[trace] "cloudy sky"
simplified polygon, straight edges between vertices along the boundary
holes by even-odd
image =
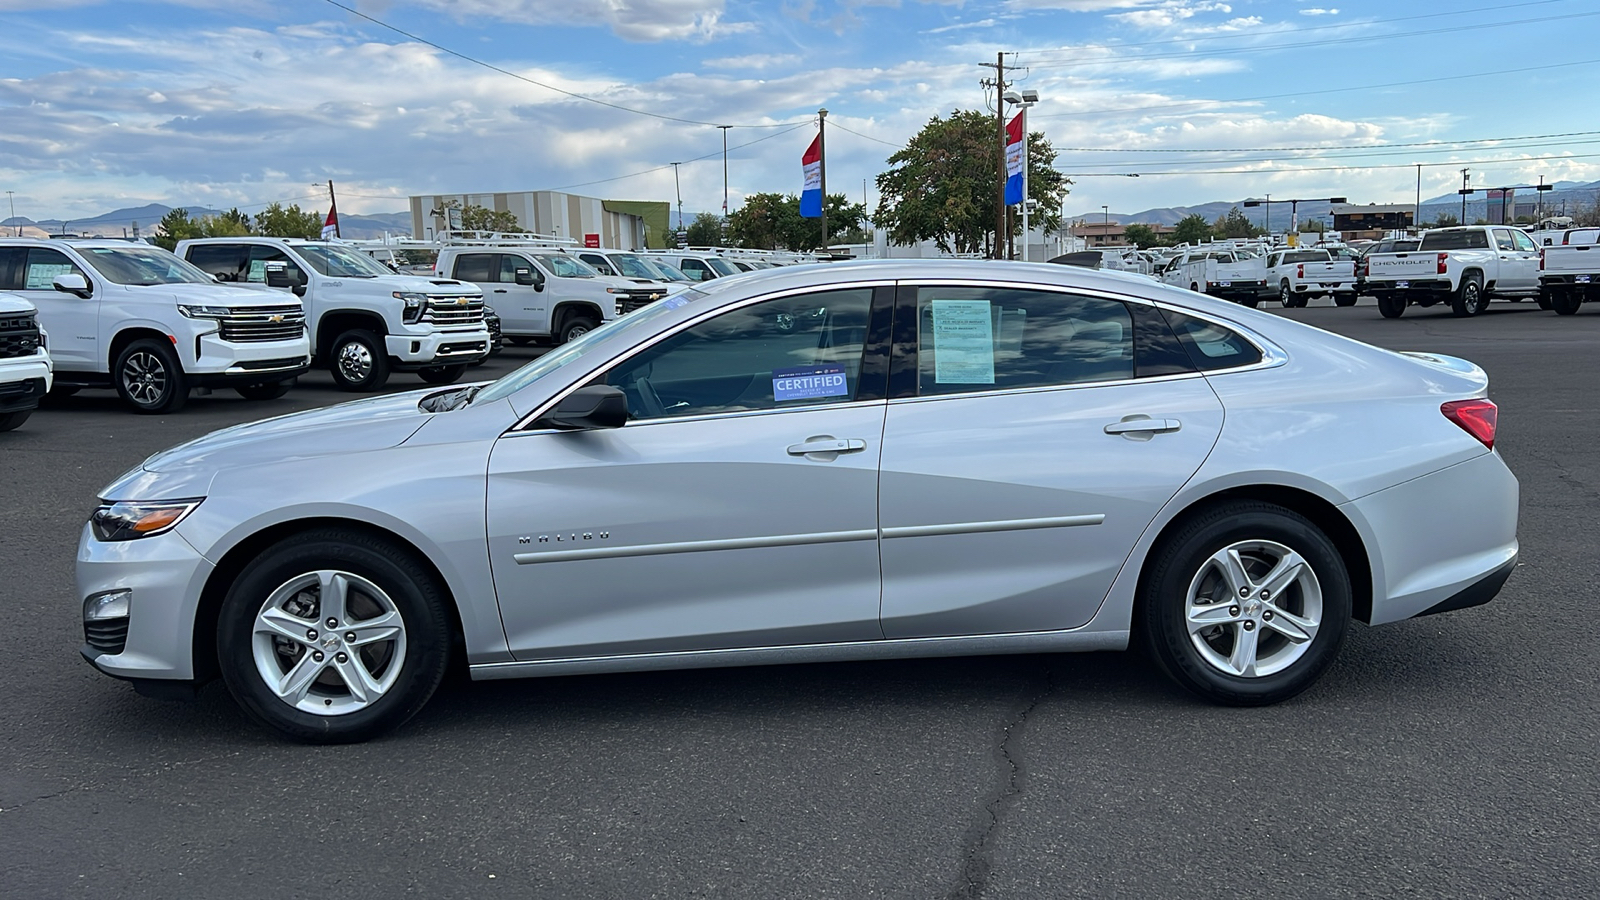
[[[673,161],[679,161],[684,210],[717,210],[723,196],[722,124],[728,124],[730,202],[755,191],[797,191],[817,108],[827,107],[829,187],[857,199],[891,154],[933,115],[986,106],[983,64],[1005,50],[1022,86],[1040,92],[1031,123],[1061,149],[1059,166],[1078,177],[1067,210],[1131,211],[1272,193],[1274,197],[1347,195],[1355,202],[1408,201],[1422,161],[1424,197],[1454,190],[1466,165],[1479,186],[1600,178],[1600,139],[1587,98],[1600,70],[1600,3],[1595,0],[940,0],[340,0],[391,29],[324,0],[0,0],[0,190],[14,191],[17,214],[33,217],[89,215],[150,202],[255,209],[277,199],[319,205],[313,182],[336,180],[346,212],[396,212],[413,193],[559,189],[615,199],[674,200]]]

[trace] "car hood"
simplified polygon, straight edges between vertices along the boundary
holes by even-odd
[[[298,298],[288,293],[260,285],[246,284],[235,285],[231,284],[176,283],[152,285],[128,285],[122,286],[126,291],[137,292],[143,299],[158,294],[170,296],[176,303],[200,305],[237,306],[251,306],[275,301],[286,305],[299,302]]]
[[[156,454],[108,486],[101,494],[102,499],[153,499],[157,497],[203,496],[217,471],[265,463],[385,449],[403,443],[434,415],[418,408],[420,399],[440,389],[430,389],[356,401],[223,429]]]

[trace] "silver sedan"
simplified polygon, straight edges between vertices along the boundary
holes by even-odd
[[[1279,702],[1308,688],[1331,664],[1353,618],[1375,625],[1489,602],[1515,566],[1518,484],[1493,448],[1497,418],[1481,368],[1447,356],[1391,353],[1287,320],[1125,275],[1058,266],[950,261],[885,261],[783,268],[718,279],[619,319],[493,383],[375,398],[224,430],[152,457],[106,488],[80,543],[77,570],[89,662],[149,694],[178,695],[219,674],[246,711],[289,737],[309,741],[359,741],[392,729],[421,709],[453,662],[480,679],[895,657],[1123,649],[1136,642],[1182,687],[1220,704]]]

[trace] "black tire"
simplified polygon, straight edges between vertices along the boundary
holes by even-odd
[[[298,378],[289,378],[284,380],[247,385],[236,387],[235,391],[244,399],[255,401],[261,401],[281,398],[289,392],[296,384]]]
[[[1338,307],[1350,307],[1356,305],[1358,298],[1356,294],[1352,293],[1337,293],[1333,295],[1334,304]]]
[[[346,392],[370,392],[379,390],[389,379],[391,368],[383,339],[371,331],[364,329],[352,329],[341,334],[329,350],[328,363],[336,387]]]
[[[459,364],[455,365],[432,366],[419,369],[417,374],[426,383],[436,385],[451,384],[460,379],[467,369],[467,364]]]
[[[24,410],[0,414],[0,433],[9,432],[19,427],[26,422],[34,410]]]
[[[140,339],[131,343],[120,352],[114,365],[112,379],[119,396],[139,414],[173,413],[182,409],[188,397],[188,382],[170,342],[152,339]]]
[[[1468,317],[1481,315],[1487,307],[1488,300],[1479,275],[1466,275],[1455,293],[1451,298],[1452,313],[1457,317]]]
[[[1189,289],[1194,292],[1198,293],[1200,290],[1198,283],[1192,283]]]
[[[1549,308],[1559,315],[1572,315],[1578,312],[1582,303],[1581,295],[1568,291],[1557,291],[1551,293],[1549,297]]]
[[[1182,524],[1157,547],[1143,575],[1135,621],[1147,649],[1164,672],[1184,688],[1215,703],[1239,706],[1266,705],[1288,699],[1310,687],[1335,659],[1347,631],[1352,609],[1352,590],[1344,562],[1328,537],[1306,518],[1285,507],[1259,501],[1233,501],[1212,506]],[[1320,612],[1314,613],[1312,593],[1299,583],[1290,583],[1283,597],[1235,596],[1209,559],[1226,548],[1244,546],[1238,556],[1255,569],[1246,573],[1253,592],[1270,564],[1247,548],[1257,542],[1270,560],[1270,547],[1283,547],[1299,555],[1311,572],[1320,594]],[[1282,666],[1266,675],[1244,675],[1223,671],[1224,661],[1210,662],[1198,646],[1204,643],[1213,654],[1237,650],[1247,631],[1256,635],[1266,667]],[[1190,586],[1219,600],[1216,613],[1248,619],[1236,625],[1219,624],[1191,635],[1188,625]],[[1276,630],[1294,623],[1284,610],[1317,622],[1310,640],[1299,645]]]
[[[592,316],[584,315],[574,315],[568,317],[563,323],[559,333],[556,337],[558,344],[565,344],[599,327],[599,323]]]
[[[1293,308],[1295,305],[1295,300],[1289,280],[1284,280],[1280,283],[1279,292],[1279,297],[1280,303],[1283,308]]]
[[[1537,303],[1540,309],[1550,311],[1553,307],[1551,299],[1547,291],[1541,291],[1537,298]]]
[[[294,740],[310,743],[342,743],[368,740],[398,727],[419,711],[436,690],[445,673],[452,639],[446,590],[412,551],[378,536],[356,530],[330,527],[315,529],[281,540],[249,563],[230,586],[219,615],[217,637],[218,663],[228,689],[248,715]],[[361,585],[352,585],[350,611],[333,631],[325,631],[326,607],[309,585],[291,596],[306,614],[283,620],[319,636],[313,640],[264,636],[265,648],[257,648],[256,621],[276,591],[320,571],[337,571],[368,581],[388,597],[388,606],[366,596]],[[257,651],[266,656],[273,674],[284,668],[290,671],[317,647],[327,649],[328,657],[311,664],[318,673],[299,703],[336,711],[318,715],[293,705],[268,686]],[[398,642],[376,640],[346,657],[340,631],[361,628],[362,607],[397,612],[403,625],[403,651],[396,653]],[[377,682],[390,681],[376,699],[362,705],[338,671],[359,664]]]
[[[1386,293],[1377,295],[1378,306],[1381,315],[1385,318],[1399,318],[1405,311],[1407,303],[1404,297]]]
[[[1237,301],[1240,304],[1252,308],[1258,308],[1261,302],[1259,297],[1250,297],[1246,298],[1242,298]]]

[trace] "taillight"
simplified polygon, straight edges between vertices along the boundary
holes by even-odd
[[[1302,279],[1304,278],[1304,264],[1297,264],[1297,278]]]
[[[1543,249],[1539,249],[1539,271],[1545,271],[1545,253]]]
[[[1441,411],[1445,416],[1487,447],[1493,450],[1497,426],[1497,406],[1487,399],[1471,399],[1445,402],[1441,406]]]
[[[1447,264],[1448,254],[1442,252],[1437,254],[1437,274],[1447,274]]]

